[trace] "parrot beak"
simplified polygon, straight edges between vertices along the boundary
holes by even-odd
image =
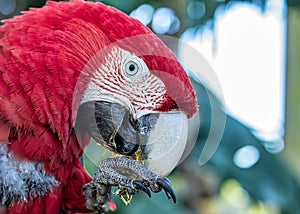
[[[78,111],[76,119],[76,124],[75,126],[77,135],[84,136],[88,134],[98,143],[115,153],[130,156],[135,152],[136,152],[139,146],[137,142],[137,136],[135,128],[132,122],[132,118],[124,107],[118,104],[107,102],[101,101],[94,101],[92,102],[87,102],[80,105]]]
[[[137,151],[140,151],[140,158],[146,166],[148,168],[159,175],[164,176],[170,173],[176,166],[182,157],[187,144],[188,134],[188,120],[186,115],[179,111],[167,113],[148,112],[144,115],[140,114],[138,118],[135,119],[126,108],[119,104],[100,101],[96,102],[89,102],[81,104],[79,108],[76,123],[81,131],[88,132],[95,140],[98,143],[115,153],[128,156],[132,156],[136,155]]]

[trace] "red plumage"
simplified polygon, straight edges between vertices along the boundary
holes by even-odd
[[[140,35],[148,34],[147,39],[141,39],[140,45],[134,46],[123,40],[120,44],[123,48],[142,57],[153,74],[157,75],[165,83],[168,96],[167,102],[155,109],[164,112],[178,107],[190,116],[197,112],[197,105],[195,96],[188,78],[181,66],[169,49],[146,27],[136,20],[113,8],[97,3],[78,1],[71,2],[49,2],[42,9],[32,9],[24,14],[5,21],[4,25],[0,27],[0,114],[1,140],[7,139],[10,143],[9,149],[21,159],[43,162],[47,172],[55,177],[62,184],[45,197],[36,199],[28,203],[15,204],[9,212],[14,213],[58,213],[61,208],[70,212],[88,212],[81,189],[83,185],[92,179],[84,169],[78,159],[82,154],[82,149],[77,140],[73,130],[73,120],[76,109],[72,111],[73,96],[77,80],[84,67],[92,57],[107,45],[125,38]]]

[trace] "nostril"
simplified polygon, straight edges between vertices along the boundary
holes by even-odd
[[[127,155],[129,156],[136,152],[139,146],[138,144],[133,144],[135,143],[128,142],[121,136],[117,133],[115,137],[116,152],[123,155]]]

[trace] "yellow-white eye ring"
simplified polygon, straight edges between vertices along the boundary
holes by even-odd
[[[138,73],[138,71],[142,68],[140,68],[139,64],[131,60],[131,61],[126,62],[125,65],[125,71],[126,75],[131,76],[133,76]]]

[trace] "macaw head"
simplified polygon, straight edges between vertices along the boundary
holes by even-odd
[[[99,143],[113,152],[130,156],[140,148],[144,149],[145,160],[156,148],[147,146],[156,140],[162,142],[167,147],[175,141],[186,141],[187,125],[187,120],[195,115],[198,110],[196,98],[190,82],[186,73],[172,52],[164,45],[162,41],[145,26],[138,21],[113,8],[97,3],[80,1],[64,2],[50,2],[38,11],[32,10],[19,17],[6,21],[3,31],[7,28],[6,33],[11,34],[10,39],[2,41],[2,47],[7,43],[14,44],[12,54],[16,61],[28,71],[20,74],[20,84],[30,93],[31,99],[26,101],[34,107],[34,111],[25,122],[19,122],[18,117],[13,115],[16,123],[24,123],[28,126],[35,126],[39,123],[48,124],[52,132],[57,133],[58,138],[64,142],[68,141],[74,130],[83,147],[88,135],[92,137]],[[23,104],[19,109],[20,117],[29,114],[25,107],[23,99]],[[8,29],[14,26],[14,32]],[[9,83],[9,76],[5,80]]]
[[[99,143],[110,150],[119,154],[131,156],[141,148],[143,159],[154,158],[153,154],[160,150],[168,150],[175,146],[172,151],[182,154],[187,139],[188,129],[187,120],[197,113],[196,99],[186,74],[175,57],[154,34],[133,36],[119,40],[110,44],[95,55],[81,75],[77,84],[83,82],[87,86],[83,92],[75,93],[76,97],[80,97],[80,101],[76,118],[76,128],[81,132],[88,133]],[[78,86],[79,92],[83,89]],[[153,44],[158,45],[153,48]],[[84,94],[80,96],[76,94]]]
[[[105,33],[107,44],[90,59],[81,75],[77,84],[86,86],[82,92],[82,87],[77,87],[81,92],[74,94],[80,98],[79,106],[76,118],[76,123],[81,131],[85,130],[99,143],[110,150],[119,154],[131,156],[141,148],[143,159],[156,159],[157,152],[161,150],[168,150],[182,154],[187,139],[188,129],[187,120],[196,114],[198,109],[194,91],[186,73],[172,52],[164,45],[162,41],[147,28],[138,21],[125,15],[111,8],[102,12],[104,17],[110,17],[109,25],[101,26],[101,31]]]

